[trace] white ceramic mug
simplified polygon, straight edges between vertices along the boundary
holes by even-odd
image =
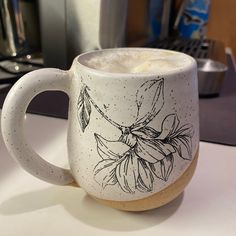
[[[12,88],[6,98],[2,112],[2,134],[7,147],[10,153],[26,171],[39,178],[53,184],[62,185],[77,185],[81,187],[90,195],[102,203],[123,210],[139,211],[158,207],[170,201],[179,195],[190,180],[195,170],[198,155],[199,135],[197,73],[195,60],[187,55],[182,55],[190,61],[188,65],[163,73],[145,73],[135,74],[106,72],[86,67],[83,62],[86,57],[94,57],[107,50],[115,53],[123,50],[140,52],[147,51],[170,53],[169,51],[155,49],[133,48],[125,48],[121,49],[109,49],[85,53],[76,57],[70,70],[64,71],[57,69],[42,69],[29,73],[21,78]],[[68,94],[70,99],[68,119],[68,155],[70,170],[54,166],[43,159],[30,147],[24,137],[23,130],[24,117],[28,104],[38,94],[47,90],[61,90]]]

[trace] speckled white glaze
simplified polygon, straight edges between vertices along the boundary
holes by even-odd
[[[104,72],[86,67],[79,62],[84,54],[75,58],[70,71],[63,71],[56,69],[43,69],[32,72],[24,76],[13,86],[4,103],[2,114],[2,131],[4,140],[9,151],[22,167],[33,175],[50,183],[62,185],[71,184],[74,180],[87,192],[97,198],[120,201],[127,201],[145,198],[158,192],[170,185],[181,176],[191,163],[191,159],[174,158],[173,170],[166,180],[156,178],[152,183],[152,187],[147,191],[138,191],[135,183],[134,191],[125,191],[127,188],[118,184],[117,180],[111,184],[102,185],[95,177],[96,167],[103,159],[98,150],[98,143],[102,140],[118,142],[122,131],[107,121],[109,119],[125,127],[131,127],[137,118],[137,94],[140,88],[151,81],[162,81],[163,96],[164,101],[158,113],[148,126],[157,131],[161,132],[163,120],[170,115],[177,117],[179,124],[192,126],[193,132],[191,139],[191,156],[195,156],[199,142],[198,92],[197,79],[197,72],[195,60],[189,57],[192,62],[182,68],[163,73],[141,74],[123,74]],[[71,170],[66,170],[55,166],[45,161],[28,146],[23,133],[23,122],[24,114],[29,103],[35,95],[46,90],[61,90],[66,92],[70,99],[69,111],[68,146],[68,157]],[[82,128],[78,118],[80,96],[85,86],[91,98],[88,123]],[[112,50],[154,50],[152,49],[108,49]],[[145,107],[147,114],[151,108],[151,103]]]

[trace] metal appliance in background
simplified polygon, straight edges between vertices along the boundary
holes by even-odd
[[[33,51],[39,50],[40,46],[39,22],[38,18],[37,9],[37,1],[17,0],[0,0],[0,56],[13,56],[22,55],[26,53],[30,53]]]
[[[33,58],[40,52],[40,40],[39,23],[37,1],[35,0],[30,1],[24,0],[0,0],[0,69],[14,76],[18,77],[32,70],[40,68],[42,65],[42,60],[36,62]],[[0,76],[0,83],[4,81]]]
[[[58,67],[64,69],[68,69],[74,57],[79,54],[86,51],[105,48],[120,47],[124,45],[127,9],[128,1],[124,0],[115,1],[111,0],[59,0],[55,1],[39,0],[39,5],[42,41],[42,49],[45,66],[50,67]]]
[[[215,61],[210,59],[197,59],[198,71],[198,79],[199,95],[202,96],[215,96],[219,95],[223,82],[225,75],[225,74],[228,69],[226,65],[220,62]]]
[[[168,38],[163,40],[158,40],[147,45],[147,46],[179,51],[190,55],[196,59],[198,67],[198,77],[199,95],[202,97],[211,97],[219,95],[224,80],[225,74],[228,69],[226,65],[227,65],[225,50],[224,43],[215,40],[205,39],[194,39],[172,38]]]
[[[25,29],[24,29],[22,13],[19,5],[19,1],[5,0],[0,0],[0,52],[2,56],[15,56],[21,52],[25,48],[26,40]]]

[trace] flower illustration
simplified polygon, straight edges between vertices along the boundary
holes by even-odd
[[[164,106],[164,79],[152,80],[146,82],[141,85],[136,94],[137,114],[135,122],[129,127],[120,125],[107,117],[91,98],[86,88],[83,88],[78,101],[78,116],[82,130],[84,131],[89,122],[91,111],[91,103],[100,114],[109,122],[120,130],[121,134],[118,140],[108,140],[98,134],[94,134],[97,145],[97,151],[102,160],[94,167],[94,179],[104,188],[109,185],[118,185],[124,192],[133,194],[137,191],[144,192],[149,192],[153,190],[153,184],[156,179],[167,181],[173,169],[175,158],[181,158],[185,160],[190,160],[192,155],[192,143],[193,129],[191,125],[187,124],[181,126],[177,114],[170,114],[165,117],[161,123],[161,127],[158,131],[150,126],[149,124],[158,114]]]

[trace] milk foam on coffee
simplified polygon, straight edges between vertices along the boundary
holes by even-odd
[[[131,51],[127,50],[127,51],[123,50],[117,51],[108,50],[97,54],[93,54],[93,57],[83,59],[83,64],[91,68],[107,72],[120,73],[163,73],[171,71],[176,69],[181,68],[191,63],[191,59],[185,55],[180,53],[168,51],[154,50],[143,50]]]

